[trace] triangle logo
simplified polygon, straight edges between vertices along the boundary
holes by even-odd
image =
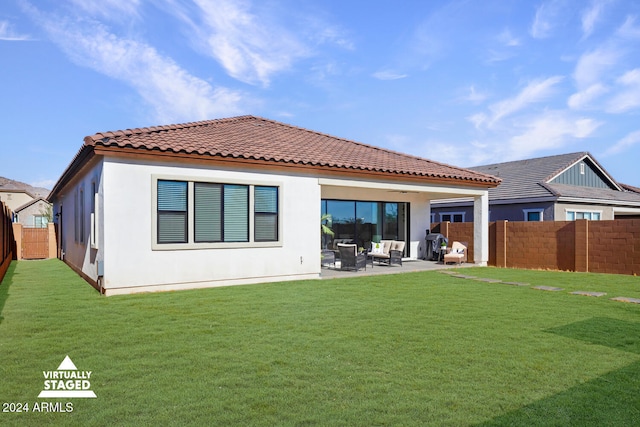
[[[79,371],[75,365],[68,355],[67,355],[55,371],[43,371],[44,381],[43,389],[38,396],[38,398],[97,398],[96,394],[91,389],[91,383],[92,371]]]
[[[77,368],[68,355],[67,355],[60,365],[58,366],[57,370],[77,370]]]

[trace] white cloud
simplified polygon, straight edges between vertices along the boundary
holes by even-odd
[[[140,0],[70,0],[74,6],[95,17],[101,17],[121,20],[123,16],[137,16],[139,7],[141,2]]]
[[[511,31],[507,28],[506,28],[498,35],[497,40],[503,45],[509,47],[515,47],[520,46],[521,43],[519,39],[512,35]]]
[[[533,153],[542,150],[558,148],[563,146],[570,141],[577,139],[583,139],[588,137],[602,124],[588,118],[574,118],[560,111],[547,111],[539,116],[528,120],[521,125],[523,132],[510,138],[509,143],[509,157],[514,159],[531,157]]]
[[[628,134],[607,150],[604,154],[606,156],[616,154],[625,151],[635,145],[640,144],[640,130],[637,130]]]
[[[466,89],[467,94],[463,98],[463,100],[469,102],[477,104],[481,103],[487,99],[489,95],[487,93],[483,92],[477,90],[474,85],[472,85]]]
[[[0,23],[0,40],[9,41],[27,41],[32,39],[27,35],[19,34],[14,31],[11,25],[8,21],[2,20]]]
[[[601,77],[615,67],[622,56],[622,52],[615,46],[611,45],[606,45],[582,55],[577,63],[573,76],[579,89],[588,87],[600,82]]]
[[[555,0],[552,0],[542,4],[538,7],[532,24],[530,28],[530,34],[533,38],[540,39],[550,37],[555,26],[559,11],[559,2]]]
[[[627,72],[616,81],[621,87],[619,92],[608,102],[606,111],[612,113],[621,113],[626,112],[640,106],[640,68],[635,69]]]
[[[623,38],[634,39],[640,39],[640,26],[635,26],[636,16],[628,16],[622,26],[618,29],[617,34]]]
[[[490,106],[491,116],[488,125],[492,126],[502,119],[523,109],[534,103],[540,102],[548,98],[553,92],[554,86],[563,80],[563,76],[554,76],[541,80],[535,80],[531,82],[519,93],[514,97],[501,101]]]
[[[248,1],[236,0],[221,0],[214,3],[206,0],[194,0],[197,10],[187,10],[180,4],[174,3],[170,5],[174,15],[178,17],[190,27],[190,33],[199,49],[216,59],[230,76],[245,83],[268,86],[274,74],[291,69],[295,61],[312,55],[311,49],[291,31],[273,14],[263,5],[255,6]],[[327,31],[322,37],[335,40],[337,35]],[[341,43],[348,43],[342,39]]]
[[[598,98],[610,91],[607,87],[599,83],[595,83],[585,89],[570,96],[568,102],[568,106],[573,109],[581,109],[588,108],[591,103]]]
[[[391,70],[382,70],[372,74],[373,77],[380,80],[396,80],[405,78],[409,75],[405,74],[401,74]]]
[[[30,7],[29,11],[49,35],[52,40],[78,65],[88,67],[100,73],[124,82],[134,88],[137,92],[155,111],[155,119],[164,122],[190,121],[208,119],[212,117],[237,113],[243,99],[239,92],[220,87],[213,87],[207,82],[190,74],[171,59],[160,54],[152,47],[136,40],[121,38],[110,32],[104,25],[92,20],[75,21],[71,19],[44,15],[35,9]]]
[[[586,38],[590,36],[594,29],[596,24],[600,17],[603,9],[606,4],[610,2],[609,0],[592,0],[590,7],[584,10],[582,16],[582,22],[583,36]]]

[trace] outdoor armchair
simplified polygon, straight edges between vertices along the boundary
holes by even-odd
[[[361,268],[366,268],[366,253],[357,253],[357,244],[337,244],[340,255],[341,267],[342,270],[349,269],[353,269],[357,271]]]
[[[454,262],[460,264],[463,262],[467,262],[467,242],[463,242],[453,241],[452,246],[444,256],[444,264],[447,264],[449,262]]]

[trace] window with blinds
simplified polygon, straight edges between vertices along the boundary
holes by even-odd
[[[254,190],[254,216],[255,214],[254,231],[255,241],[278,241],[278,187],[264,186],[256,186]]]
[[[249,186],[245,185],[217,184],[209,183],[194,183],[194,242],[249,242]]]
[[[279,187],[242,184],[182,181],[163,179],[157,179],[157,244],[194,243],[212,243],[279,242]],[[253,229],[253,239],[249,230]]]
[[[176,181],[158,180],[157,185],[157,239],[158,243],[187,243],[187,219],[188,189],[187,182],[181,181]]]

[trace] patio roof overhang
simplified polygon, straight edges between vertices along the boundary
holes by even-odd
[[[487,194],[488,188],[469,187],[463,186],[435,184],[423,183],[425,184],[419,184],[396,182],[368,181],[349,179],[320,178],[319,181],[320,186],[358,189],[367,190],[376,190],[406,194],[421,194],[426,196],[426,200],[468,197],[474,198]]]

